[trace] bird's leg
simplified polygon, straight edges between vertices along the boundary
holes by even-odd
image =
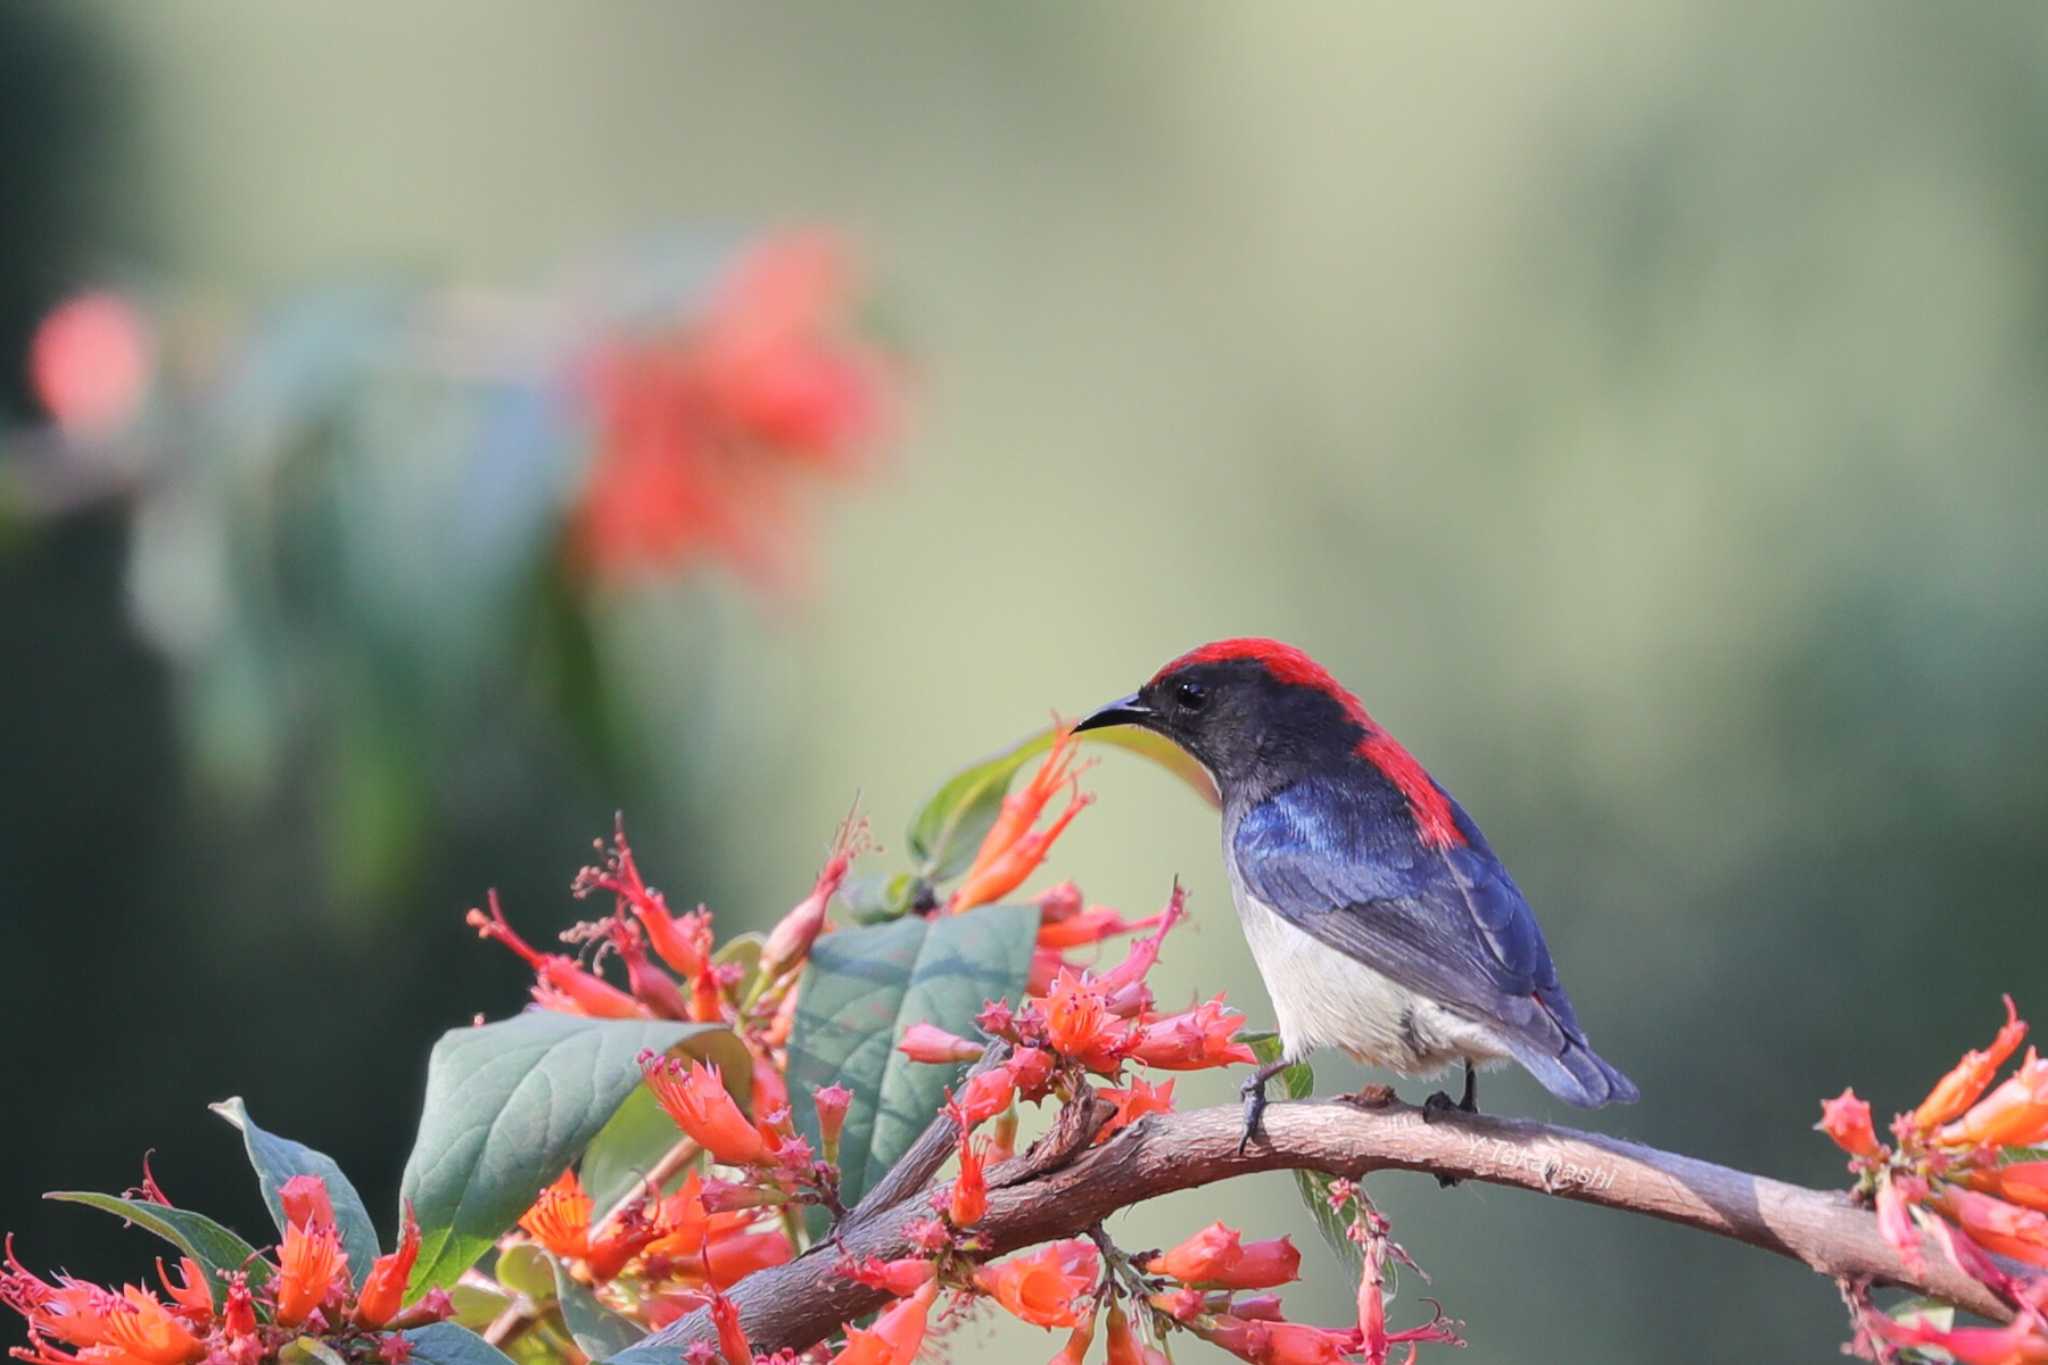
[[[1241,1156],[1260,1131],[1262,1116],[1267,1104],[1265,1088],[1270,1079],[1290,1065],[1290,1060],[1284,1056],[1261,1067],[1245,1081],[1241,1089],[1243,1100],[1243,1129],[1238,1150]]]
[[[1468,1057],[1464,1062],[1465,1079],[1462,1098],[1455,1101],[1444,1091],[1438,1090],[1426,1098],[1422,1107],[1425,1121],[1432,1121],[1438,1116],[1453,1112],[1475,1115],[1478,1111],[1476,1100],[1476,1069]]]

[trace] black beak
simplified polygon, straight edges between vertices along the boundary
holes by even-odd
[[[1073,730],[1077,732],[1123,725],[1129,725],[1150,728],[1157,717],[1157,713],[1141,701],[1139,695],[1135,693],[1100,708],[1075,724]]]

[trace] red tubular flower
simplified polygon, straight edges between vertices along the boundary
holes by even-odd
[[[1055,1068],[1055,1060],[1051,1053],[1041,1048],[1023,1045],[1015,1050],[1004,1066],[1015,1082],[1019,1096],[1027,1102],[1036,1102],[1044,1098],[1048,1092]]]
[[[1241,1319],[1227,1315],[1198,1319],[1189,1325],[1195,1333],[1213,1344],[1256,1365],[1335,1365],[1360,1347],[1357,1331],[1340,1332],[1296,1323]]]
[[[1065,1345],[1048,1363],[1048,1365],[1082,1365],[1094,1335],[1096,1318],[1092,1310],[1073,1328]]]
[[[959,1146],[959,1173],[952,1188],[947,1211],[953,1227],[964,1229],[972,1226],[984,1216],[987,1206],[987,1188],[984,1170],[986,1143],[971,1143],[964,1129]]]
[[[834,1084],[814,1090],[813,1099],[820,1131],[822,1154],[825,1161],[837,1164],[839,1141],[853,1096],[844,1086]]]
[[[405,1205],[398,1250],[378,1257],[374,1262],[360,1292],[354,1315],[355,1322],[360,1326],[371,1329],[381,1328],[394,1316],[402,1305],[405,1291],[421,1246],[421,1231],[409,1199]]]
[[[1974,1189],[2032,1209],[2048,1211],[2048,1161],[2028,1161],[1974,1171],[1967,1178],[1967,1183]]]
[[[1013,1107],[1006,1110],[998,1117],[989,1142],[987,1160],[990,1165],[998,1165],[1013,1158],[1019,1123],[1017,1110]]]
[[[907,1027],[897,1049],[913,1061],[928,1064],[955,1064],[979,1059],[985,1051],[984,1045],[962,1038],[927,1022],[919,1022]]]
[[[1935,1085],[1913,1115],[1913,1125],[1924,1134],[1954,1119],[1978,1100],[1997,1071],[2011,1055],[2027,1032],[2027,1025],[2019,1019],[2012,996],[2005,995],[2007,1020],[1987,1049],[1969,1051],[1956,1066]]]
[[[1120,1302],[1113,1301],[1108,1321],[1106,1336],[1108,1365],[1147,1365],[1148,1348],[1140,1342],[1131,1328]]]
[[[678,1020],[689,1019],[689,1001],[673,978],[652,964],[640,932],[629,921],[614,918],[609,925],[609,940],[627,966],[629,992],[661,1017]]]
[[[794,1255],[794,1248],[786,1234],[778,1229],[758,1232],[735,1231],[715,1232],[707,1237],[703,1258],[706,1279],[715,1289],[724,1290],[757,1271],[790,1262]]]
[[[332,1227],[335,1223],[330,1197],[323,1179],[309,1174],[299,1174],[288,1179],[278,1188],[278,1197],[288,1224],[322,1224]]]
[[[1053,1049],[1104,1076],[1114,1076],[1134,1043],[1137,1035],[1108,1009],[1100,982],[1068,971],[1060,973],[1040,1005],[1044,1017],[1047,1040]]]
[[[1245,1021],[1242,1015],[1226,1009],[1222,993],[1188,1011],[1146,1024],[1129,1052],[1132,1059],[1153,1067],[1170,1070],[1193,1070],[1257,1061],[1249,1046],[1234,1040]]]
[[[1160,923],[1161,916],[1155,915],[1136,920],[1126,920],[1114,907],[1094,906],[1059,921],[1048,922],[1042,919],[1036,941],[1039,948],[1067,949],[1099,943],[1109,938],[1153,927]]]
[[[757,980],[764,987],[772,984],[802,962],[827,923],[826,914],[829,902],[841,887],[853,861],[869,844],[867,822],[851,816],[840,826],[831,851],[808,896],[789,911],[772,930],[763,948]]]
[[[1149,1114],[1172,1112],[1174,1081],[1169,1080],[1156,1087],[1141,1078],[1134,1077],[1128,1089],[1101,1088],[1095,1092],[1098,1098],[1106,1100],[1116,1106],[1113,1114],[1098,1132],[1094,1142],[1099,1145],[1112,1135]]]
[[[843,1255],[834,1267],[841,1276],[900,1297],[911,1294],[936,1276],[936,1263],[925,1258],[907,1257],[885,1262],[875,1257],[855,1258]]]
[[[713,1296],[710,1307],[718,1335],[720,1350],[726,1365],[753,1365],[754,1356],[752,1348],[741,1324],[738,1306],[720,1293]]]
[[[298,1327],[334,1293],[346,1291],[347,1258],[332,1223],[288,1223],[279,1247],[279,1273],[270,1284],[275,1298],[274,1322],[287,1327]]]
[[[1060,727],[1045,758],[1024,788],[1005,797],[1000,811],[948,906],[952,914],[1000,899],[1021,884],[1041,862],[1055,840],[1093,797],[1079,791],[1075,761],[1079,746],[1070,727]],[[1032,827],[1047,804],[1063,787],[1071,789],[1068,804],[1044,830],[1034,832]]]
[[[878,1316],[872,1329],[874,1335],[891,1347],[890,1365],[910,1365],[923,1341],[928,1323],[928,1316],[938,1291],[936,1278],[928,1279],[908,1296],[886,1309]]]
[[[1878,1156],[1882,1150],[1872,1124],[1870,1105],[1855,1096],[1853,1089],[1845,1089],[1838,1097],[1822,1102],[1822,1118],[1814,1127],[1828,1136],[1840,1147],[1855,1157],[1872,1158]]]
[[[498,940],[524,960],[537,974],[533,997],[546,1008],[604,1018],[652,1018],[652,1011],[626,992],[595,976],[564,954],[540,954],[515,933],[506,920],[495,889],[488,894],[489,915],[473,907],[465,917],[481,938]]]
[[[727,1093],[717,1066],[699,1062],[688,1063],[650,1052],[640,1055],[644,1078],[660,1104],[679,1128],[712,1155],[715,1160],[728,1165],[773,1165],[774,1157],[760,1133]]]
[[[158,1276],[167,1294],[182,1315],[203,1326],[211,1322],[214,1315],[209,1288],[203,1267],[191,1257],[181,1257],[179,1263],[179,1278],[174,1283],[161,1258],[156,1261]],[[0,1299],[4,1299],[4,1291],[0,1291]]]
[[[1149,1274],[1169,1276],[1186,1284],[1195,1284],[1210,1280],[1240,1253],[1240,1233],[1219,1221],[1206,1227],[1177,1246],[1148,1260],[1142,1268]]]
[[[2031,1047],[2018,1070],[1960,1117],[1939,1130],[1938,1139],[1945,1143],[1964,1143],[1986,1147],[2031,1146],[2048,1140],[2048,1059],[2039,1058]]]
[[[1043,1327],[1073,1327],[1080,1321],[1075,1303],[1094,1286],[1099,1255],[1092,1244],[1081,1238],[1047,1244],[1039,1250],[976,1270],[974,1285],[1019,1319]]]
[[[1886,1314],[1873,1312],[1864,1315],[1864,1323],[1873,1333],[1901,1347],[1930,1346],[1947,1353],[1958,1365],[2041,1365],[2048,1360],[2048,1334],[2044,1334],[2037,1320],[2023,1314],[2005,1327],[1965,1327],[1943,1330],[1919,1316],[1903,1324]]]
[[[102,1346],[87,1348],[86,1355],[96,1357],[103,1354],[117,1365],[188,1365],[206,1355],[206,1344],[147,1291],[127,1285],[119,1298],[109,1295]]]
[[[956,1097],[949,1098],[948,1106],[963,1129],[970,1130],[1007,1109],[1014,1096],[1016,1084],[1014,1074],[1006,1067],[996,1067],[970,1077]]]
[[[1912,1207],[1925,1199],[1928,1192],[1926,1183],[1918,1178],[1892,1172],[1879,1182],[1875,1199],[1875,1208],[1880,1232],[1908,1270],[1916,1274],[1925,1270],[1919,1232],[1912,1216]]]
[[[519,1226],[551,1253],[562,1259],[581,1259],[587,1255],[592,1203],[573,1170],[566,1168],[554,1183],[540,1192],[534,1204],[519,1219]]]
[[[1114,998],[1140,983],[1157,961],[1166,937],[1175,926],[1187,918],[1185,889],[1176,881],[1171,891],[1168,903],[1156,918],[1159,926],[1155,933],[1132,943],[1124,961],[1101,977],[1101,986],[1106,996]]]
[[[1933,1199],[1942,1212],[1954,1221],[1971,1239],[1988,1250],[2037,1267],[2048,1268],[2048,1213],[2015,1205],[1989,1195],[1952,1187],[1941,1190]]]
[[[1041,925],[1048,923],[1057,923],[1075,915],[1083,909],[1084,901],[1080,888],[1070,880],[1060,883],[1040,894],[1037,901],[1041,914]]]
[[[1297,1279],[1301,1254],[1286,1237],[1242,1245],[1239,1232],[1218,1221],[1177,1246],[1149,1260],[1144,1267],[1148,1273],[1167,1276],[1201,1288],[1236,1290],[1271,1288]]]

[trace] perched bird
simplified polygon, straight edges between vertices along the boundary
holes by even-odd
[[[1245,1143],[1257,1136],[1268,1079],[1318,1047],[1329,1046],[1404,1076],[1428,1076],[1461,1061],[1466,1072],[1461,1110],[1476,1111],[1475,1066],[1514,1059],[1552,1093],[1577,1106],[1636,1101],[1636,1086],[1591,1049],[1562,986],[1532,911],[1470,817],[1325,669],[1297,648],[1264,638],[1240,638],[1206,644],[1170,662],[1137,692],[1096,711],[1075,728],[1139,725],[1177,743],[1208,770],[1221,796],[1224,858],[1241,922],[1277,1015],[1283,1055],[1245,1082]],[[1453,1105],[1442,1092],[1429,1097],[1431,1110]]]

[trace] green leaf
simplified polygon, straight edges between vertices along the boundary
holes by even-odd
[[[946,781],[920,811],[908,831],[907,844],[919,864],[919,875],[940,883],[963,872],[998,815],[1015,774],[1027,762],[1050,749],[1055,731],[1049,726],[997,754],[964,768]],[[1125,726],[1082,733],[1080,741],[1118,747],[1151,759],[1189,784],[1212,805],[1221,805],[1213,782],[1198,762],[1172,742],[1150,731]]]
[[[994,906],[934,919],[910,917],[887,924],[846,930],[819,939],[813,947],[789,1049],[788,1083],[799,1127],[815,1147],[819,1139],[812,1091],[837,1082],[854,1093],[841,1138],[842,1199],[853,1205],[901,1157],[938,1111],[945,1090],[958,1081],[959,1068],[914,1063],[895,1049],[905,1026],[923,1020],[966,1037],[975,1034],[974,1020],[986,1000],[1017,995],[1027,978],[1038,925],[1036,908]]]
[[[578,1348],[594,1361],[603,1361],[638,1343],[647,1334],[634,1323],[604,1307],[586,1287],[576,1281],[559,1262],[552,1262],[556,1297],[562,1318]]]
[[[224,1307],[227,1275],[238,1270],[246,1271],[251,1289],[268,1282],[273,1268],[258,1256],[257,1251],[235,1233],[197,1212],[154,1203],[92,1192],[51,1192],[45,1198],[81,1204],[111,1213],[160,1236],[201,1265],[207,1276],[215,1308]]]
[[[477,1283],[472,1278],[459,1281],[449,1291],[454,1315],[447,1320],[461,1326],[479,1330],[489,1326],[513,1301],[512,1296],[497,1289]]]
[[[330,1346],[318,1338],[310,1335],[296,1338],[282,1346],[278,1352],[279,1365],[347,1365],[342,1356]]]
[[[756,933],[744,933],[732,937],[713,954],[712,963],[722,967],[736,963],[740,968],[740,974],[733,988],[736,999],[748,1000],[759,968],[766,940],[763,935]]]
[[[1348,1236],[1349,1220],[1332,1209],[1328,1195],[1336,1178],[1318,1171],[1298,1170],[1293,1172],[1298,1195],[1309,1212],[1323,1240],[1353,1274],[1363,1266],[1359,1247]],[[1304,1061],[1291,1064],[1276,1076],[1284,1098],[1291,1100],[1309,1099],[1313,1094],[1314,1078],[1311,1066]],[[1262,1066],[1280,1058],[1282,1045],[1276,1033],[1268,1031],[1239,1035],[1250,1046]]]
[[[419,1365],[510,1365],[510,1358],[476,1333],[450,1322],[441,1322],[403,1332],[412,1349],[411,1360]]]
[[[281,1234],[287,1223],[279,1192],[285,1181],[302,1174],[319,1177],[325,1184],[356,1287],[361,1286],[380,1250],[374,1225],[356,1189],[333,1159],[300,1143],[267,1132],[253,1121],[240,1097],[232,1097],[209,1108],[243,1133],[248,1157],[259,1178],[263,1198]]]
[[[641,1082],[638,1053],[679,1048],[720,1064],[731,1088],[742,1097],[750,1076],[749,1058],[737,1037],[720,1026],[661,1020],[609,1020],[535,1010],[508,1020],[446,1033],[432,1051],[419,1131],[402,1180],[402,1193],[413,1205],[422,1229],[422,1252],[407,1293],[408,1301],[428,1289],[453,1283],[585,1148]]]
[[[948,779],[923,807],[908,830],[907,841],[911,853],[919,862],[921,876],[941,882],[967,870],[981,841],[995,821],[1014,774],[1028,760],[1050,747],[1051,731],[1047,729],[990,758],[977,762]]]
[[[504,1287],[541,1305],[551,1302],[554,1292],[554,1274],[551,1260],[541,1248],[528,1242],[518,1242],[499,1255],[493,1267],[493,1276]]]

